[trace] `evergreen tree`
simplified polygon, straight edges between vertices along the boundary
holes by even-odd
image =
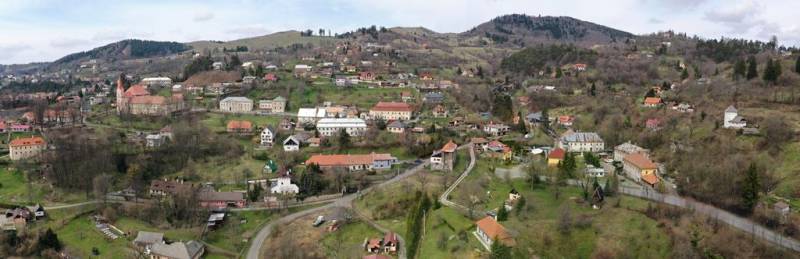
[[[349,147],[350,147],[351,142],[350,141],[350,137],[348,133],[347,133],[345,129],[341,129],[339,132],[338,136],[339,146],[340,149],[345,149]]]
[[[655,90],[651,88],[646,92],[645,97],[646,98],[655,97],[656,95]]]
[[[523,117],[521,112],[518,112],[518,115],[519,119],[516,127],[519,132],[523,134],[527,134],[528,132],[527,127],[525,124],[525,117]]]
[[[780,65],[780,60],[777,60],[769,59],[766,65],[765,70],[763,75],[763,79],[768,82],[775,83],[781,74],[782,72],[781,63]]]
[[[798,57],[796,61],[795,67],[795,71],[796,73],[800,73],[800,55],[798,55]]]
[[[744,208],[752,212],[758,202],[759,198],[759,192],[760,186],[758,172],[756,168],[755,164],[751,163],[747,171],[744,179],[741,184],[742,196],[742,204]]]
[[[747,61],[748,65],[746,76],[747,80],[750,80],[754,78],[758,77],[757,67],[757,63],[755,58],[754,56],[750,56]]]
[[[591,84],[590,91],[590,95],[592,96],[596,96],[596,86],[594,82]]]
[[[51,249],[58,251],[61,251],[62,245],[57,235],[53,232],[51,228],[48,228],[44,233],[39,236],[38,243],[39,248],[37,249],[40,251]]]
[[[511,252],[511,248],[505,245],[500,241],[495,238],[492,244],[490,249],[491,249],[490,259],[508,259],[512,258]]]
[[[556,72],[555,76],[556,78],[560,78],[562,77],[562,73],[563,73],[561,68],[559,66],[557,69],[556,67]]]
[[[505,207],[505,204],[501,204],[501,205],[498,210],[497,217],[497,221],[506,221],[508,218],[508,212]]]
[[[513,207],[515,208],[514,211],[516,216],[519,216],[522,212],[526,205],[526,200],[524,196],[520,196],[515,206]]]
[[[747,68],[744,60],[739,59],[736,62],[733,69],[733,79],[736,80],[746,77],[745,76]]]
[[[688,71],[685,67],[684,69],[682,69],[681,75],[681,79],[684,80],[688,78],[689,76]]]

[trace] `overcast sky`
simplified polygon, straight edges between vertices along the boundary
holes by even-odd
[[[119,40],[131,38],[185,42],[199,40],[229,40],[294,29],[298,30],[323,28],[338,32],[348,31],[360,27],[372,25],[391,27],[396,26],[422,26],[440,32],[462,32],[499,15],[514,13],[533,15],[569,16],[637,34],[641,34],[671,29],[708,38],[733,37],[766,40],[775,34],[783,45],[800,45],[800,23],[797,16],[800,11],[800,0],[628,0],[600,1],[596,0],[554,1],[524,0],[335,0],[324,1],[304,0],[229,0],[225,1],[153,0],[0,0],[0,64],[51,61],[70,53],[86,50]]]

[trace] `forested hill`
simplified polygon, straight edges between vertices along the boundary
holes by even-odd
[[[633,34],[623,31],[570,17],[537,16],[537,17],[519,14],[512,14],[494,18],[490,21],[477,26],[462,34],[473,36],[481,36],[491,38],[497,43],[506,43],[523,46],[539,42],[570,42],[585,46],[620,41],[635,37]]]
[[[91,59],[112,59],[135,58],[142,58],[168,55],[182,52],[192,48],[186,44],[175,42],[167,42],[131,39],[130,39],[113,43],[87,51],[70,54],[55,61],[53,65],[65,64],[75,61],[81,61]]]

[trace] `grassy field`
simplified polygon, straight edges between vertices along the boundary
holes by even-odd
[[[275,218],[277,215],[267,211],[247,211],[243,212],[238,212],[230,213],[225,223],[222,227],[207,234],[204,241],[210,244],[223,249],[237,253],[243,249],[245,249],[249,239],[259,231],[261,225]]]
[[[14,171],[10,171],[6,168],[0,168],[0,202],[4,203],[21,204],[34,204],[39,203],[43,205],[48,205],[81,202],[87,200],[86,196],[82,193],[67,192],[59,189],[55,189],[45,184],[38,182],[32,183],[30,197],[28,190],[27,181],[23,173]]]
[[[364,109],[369,109],[379,101],[401,101],[400,94],[405,91],[409,91],[414,92],[414,90],[409,88],[375,88],[361,87],[339,88],[328,81],[315,85],[304,87],[303,91],[293,91],[289,99],[290,107],[288,110],[295,111],[301,107],[311,107],[323,104],[321,102],[329,101],[338,105],[354,105],[359,108]]]
[[[330,249],[325,249],[329,258],[358,258],[366,253],[363,249],[363,243],[366,238],[381,238],[383,237],[382,233],[365,223],[360,221],[356,221],[342,226],[335,232],[326,233],[323,238],[321,244],[322,248],[332,248]],[[352,255],[358,257],[349,257],[344,255]]]
[[[100,256],[91,256],[91,258],[128,258],[131,254],[134,251],[128,247],[129,241],[125,238],[119,238],[113,241],[106,238],[106,236],[96,229],[93,222],[86,215],[73,220],[60,229],[56,231],[59,238],[73,256],[80,256],[84,258],[89,258],[91,254],[92,248],[96,248],[100,251]]]
[[[227,123],[232,120],[244,120],[252,122],[254,127],[262,128],[268,125],[276,128],[281,120],[281,117],[277,116],[243,115],[245,114],[229,114],[207,113],[204,118],[201,122],[210,129],[215,132],[226,132]]]

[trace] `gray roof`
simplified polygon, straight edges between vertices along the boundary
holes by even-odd
[[[199,196],[200,196],[200,200],[213,201],[235,201],[244,200],[244,192],[216,192],[210,191],[208,192],[201,192]]]
[[[576,133],[569,134],[562,137],[562,141],[569,142],[603,142],[602,138],[596,133],[594,132],[574,132]]]
[[[246,97],[227,97],[220,101],[223,102],[253,102],[252,100]]]
[[[196,257],[203,251],[204,245],[196,241],[191,241],[185,242],[177,242],[170,244],[155,244],[151,249],[151,253],[157,255],[163,256],[171,258],[182,259],[191,259]]]
[[[396,128],[405,128],[406,126],[406,124],[401,121],[397,120],[395,121],[394,121],[388,125],[387,126],[387,127]]]
[[[527,120],[529,121],[536,120],[534,121],[539,121],[543,119],[542,117],[542,113],[540,110],[539,112],[531,113],[529,113],[526,117]]]
[[[162,233],[143,231],[139,231],[134,241],[135,243],[148,244],[153,244],[162,243],[164,234]]]
[[[732,105],[729,106],[729,107],[725,109],[725,113],[729,113],[730,112],[734,113],[738,112],[736,108]]]

